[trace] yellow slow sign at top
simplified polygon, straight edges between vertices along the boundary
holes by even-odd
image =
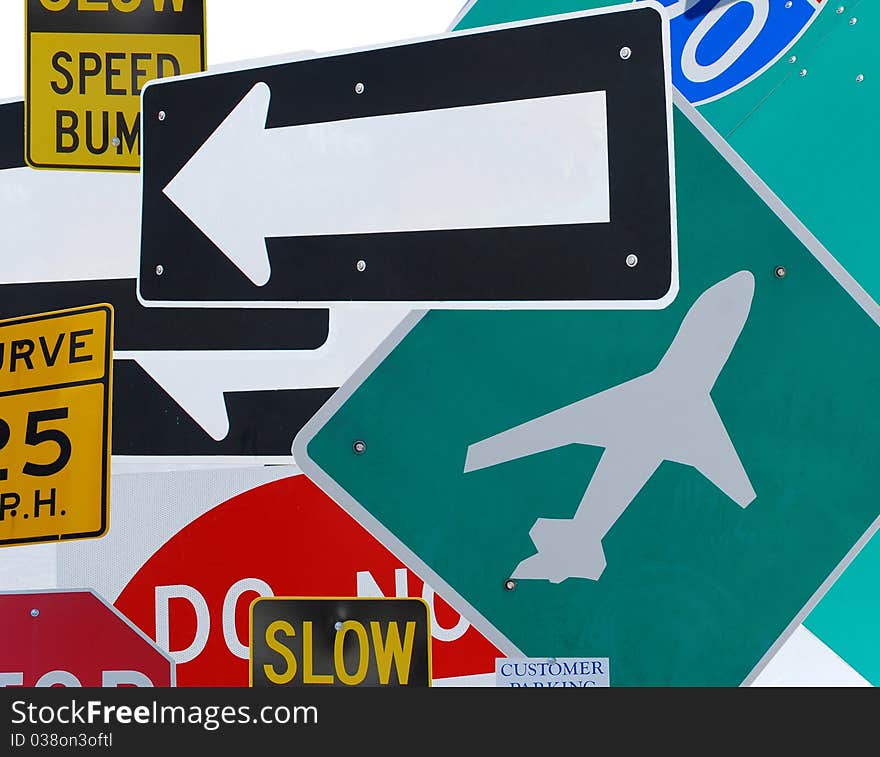
[[[78,539],[104,535],[108,525],[113,310],[108,304],[0,321],[0,546],[65,539]]]
[[[37,168],[54,168],[137,171],[140,164],[140,92],[149,80],[205,70],[205,0],[27,0],[26,162]]]

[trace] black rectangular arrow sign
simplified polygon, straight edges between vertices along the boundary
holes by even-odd
[[[611,11],[595,11],[463,32],[385,47],[152,82],[142,92],[143,200],[139,293],[147,304],[268,306],[346,302],[395,302],[434,307],[663,307],[677,291],[668,35],[665,21],[657,7],[630,4]]]

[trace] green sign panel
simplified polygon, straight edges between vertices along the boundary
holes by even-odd
[[[479,629],[509,655],[609,657],[617,685],[735,685],[751,681],[790,632],[796,628],[856,552],[850,549],[876,526],[880,472],[867,453],[880,442],[880,416],[864,410],[880,383],[880,309],[839,273],[839,267],[687,103],[674,116],[681,289],[677,300],[662,312],[433,312],[412,315],[297,436],[293,454],[305,472],[475,623]]]
[[[876,63],[876,50],[880,34],[880,4],[858,0],[827,6],[794,47],[762,77],[730,97],[703,106],[701,110],[745,160],[760,175],[875,300],[880,300],[880,260],[875,249],[880,230],[875,179],[880,168],[880,142],[876,139],[880,123],[880,68]]]
[[[873,298],[880,299],[880,260],[873,250],[879,229],[873,178],[880,166],[880,143],[876,138],[880,117],[874,49],[880,32],[880,7],[865,0],[852,0],[844,4],[807,0],[765,5],[746,2],[729,4],[712,0],[689,6],[673,0],[661,0],[670,15],[675,82],[694,101],[704,100],[698,110],[760,176]],[[805,623],[858,671],[876,683],[880,680],[880,660],[873,637],[880,614],[872,587],[880,570],[880,545],[875,538]],[[613,5],[618,0],[471,0],[456,22],[462,28]],[[683,77],[689,54],[704,63],[714,82],[701,75],[695,82]]]

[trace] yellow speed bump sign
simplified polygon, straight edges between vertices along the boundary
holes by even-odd
[[[140,92],[148,80],[205,70],[205,0],[26,0],[26,158],[29,165],[40,168],[137,171],[140,163]]]
[[[102,536],[108,528],[113,311],[111,306],[104,304],[0,321],[0,546]]]

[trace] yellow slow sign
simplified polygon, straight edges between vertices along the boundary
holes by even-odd
[[[108,526],[113,314],[111,305],[94,306],[0,321],[0,546],[35,542],[103,536]]]
[[[426,602],[421,598],[299,597],[260,597],[251,603],[250,682],[251,687],[342,686],[431,686],[431,649],[430,612]]]

